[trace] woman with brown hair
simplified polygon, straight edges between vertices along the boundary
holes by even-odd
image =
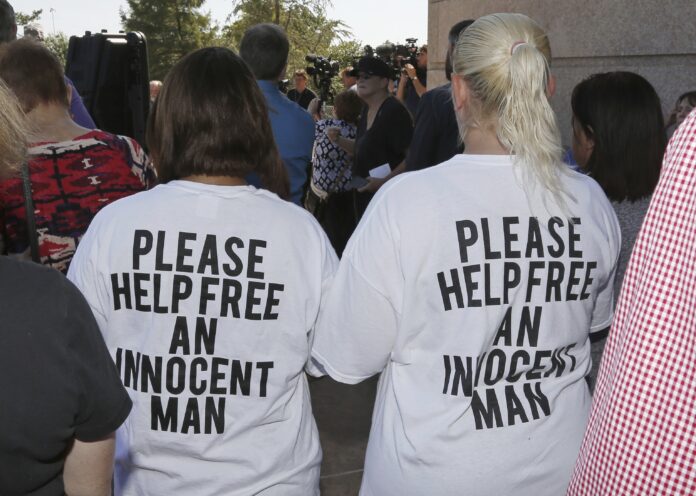
[[[357,123],[359,119],[363,103],[355,91],[346,90],[336,96],[334,103],[335,118],[319,119],[315,126],[315,141],[312,156],[312,177],[307,198],[316,200],[316,206],[312,210],[326,231],[336,252],[340,256],[355,226],[353,200],[353,196],[350,188],[353,162],[352,156],[329,139],[325,131],[330,128],[337,128],[342,136],[348,139],[355,139]]]
[[[122,379],[133,400],[133,412],[117,435],[115,495],[259,494],[317,495],[321,450],[311,409],[305,371],[323,289],[332,276],[337,259],[322,229],[306,211],[277,197],[287,194],[288,180],[277,151],[263,95],[246,64],[233,52],[223,48],[204,48],[184,56],[168,75],[153,108],[148,127],[148,142],[161,184],[149,191],[115,203],[96,216],[77,252],[68,275],[87,296]],[[251,172],[259,173],[268,190],[248,186],[244,178]]]
[[[68,97],[70,92],[65,82],[62,68],[57,58],[44,46],[32,40],[23,39],[3,45],[0,51],[0,76],[16,95],[28,119],[30,126],[27,176],[31,186],[31,198],[35,211],[35,229],[30,230],[26,214],[28,202],[21,176],[0,182],[0,221],[5,253],[23,258],[31,258],[66,273],[76,247],[94,215],[110,202],[142,190],[154,183],[154,170],[139,144],[130,138],[80,126],[71,119]]]
[[[572,124],[572,146],[574,158],[581,169],[600,185],[611,202],[618,219],[621,230],[621,247],[614,284],[614,293],[618,296],[630,255],[660,176],[661,165],[667,142],[665,132],[660,99],[652,85],[640,75],[623,71],[593,74],[578,84],[572,92],[571,105],[573,113]],[[593,366],[588,378],[592,388],[598,371],[605,336],[598,335],[592,342]]]

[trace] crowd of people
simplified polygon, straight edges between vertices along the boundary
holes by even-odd
[[[561,136],[550,101],[557,85],[551,70],[551,40],[535,21],[521,14],[495,14],[456,23],[449,32],[445,86],[427,88],[425,45],[395,83],[392,70],[380,57],[366,56],[340,74],[345,90],[336,96],[332,115],[324,114],[302,70],[294,72],[294,89],[285,96],[277,85],[285,76],[290,43],[279,25],[258,23],[245,31],[237,53],[225,48],[207,47],[184,55],[161,82],[154,80],[145,149],[137,142],[76,121],[70,107],[77,98],[58,61],[38,39],[17,39],[13,8],[0,0],[0,215],[4,255],[0,260],[0,386],[7,397],[0,409],[0,493],[11,495],[318,495],[322,451],[311,408],[308,375],[355,384],[380,373],[360,495],[612,495],[696,493],[696,339],[696,117],[693,92],[682,95],[665,123],[656,89],[644,78],[631,72],[597,73],[578,83],[572,94],[572,152],[578,171],[565,163]],[[600,353],[607,338],[593,396],[593,352]]]

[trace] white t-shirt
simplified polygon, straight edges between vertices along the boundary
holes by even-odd
[[[591,367],[589,331],[607,328],[613,315],[612,279],[620,245],[620,231],[613,209],[595,181],[572,171],[561,182],[577,201],[568,205],[571,217],[579,219],[572,226],[552,199],[548,211],[537,193],[529,200],[518,183],[510,156],[459,155],[439,166],[395,178],[379,191],[350,241],[320,313],[312,355],[335,380],[353,384],[381,372],[366,459],[361,494],[373,496],[443,495],[559,495],[565,492],[586,425],[591,400],[584,377]]]
[[[117,434],[116,465],[116,495],[318,495],[321,452],[305,374],[321,297],[337,266],[336,256],[318,223],[305,211],[264,190],[251,187],[214,186],[185,181],[174,181],[108,205],[94,218],[72,262],[68,277],[80,288],[91,305],[121,378],[133,401],[132,413]]]

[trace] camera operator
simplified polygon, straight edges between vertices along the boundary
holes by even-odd
[[[394,175],[404,159],[412,138],[413,128],[411,117],[406,108],[396,99],[390,96],[388,88],[392,75],[392,70],[384,61],[376,57],[365,56],[361,58],[358,64],[358,95],[365,103],[359,121],[355,140],[341,136],[338,127],[326,129],[330,140],[354,156],[353,176],[365,178],[369,181],[357,190],[355,198],[356,222],[360,219],[373,195],[381,185]],[[393,171],[385,178],[370,177],[369,171],[387,163]]]
[[[416,114],[413,144],[409,149],[406,159],[406,171],[412,171],[426,168],[443,162],[462,152],[463,148],[459,138],[459,132],[452,100],[451,83],[446,84],[428,91],[422,95]],[[448,36],[448,49],[446,57],[445,68],[446,77],[450,82],[452,71],[452,52],[461,32],[475,21],[465,20],[457,23],[450,30]]]
[[[255,25],[247,29],[240,44],[239,54],[252,71],[265,98],[269,111],[269,116],[275,141],[288,174],[290,185],[289,200],[301,206],[303,189],[308,177],[308,171],[314,140],[314,122],[309,114],[282,94],[278,88],[278,84],[286,70],[289,50],[289,41],[284,31],[276,24],[265,23]],[[261,181],[256,177],[250,176],[246,180],[257,187]]]
[[[303,108],[307,110],[309,104],[317,95],[307,87],[307,72],[303,69],[299,69],[294,72],[293,83],[294,81],[294,88],[288,91],[287,94],[288,99],[296,103]]]
[[[396,95],[399,100],[404,103],[412,116],[415,116],[420,98],[427,90],[427,66],[428,62],[427,51],[427,45],[423,45],[417,53],[415,66],[409,62],[404,65],[402,70]]]
[[[311,75],[313,79],[314,86],[319,90],[319,98],[314,97],[309,103],[307,110],[315,121],[322,119],[323,107],[323,103],[332,101],[334,93],[332,87],[333,80],[339,73],[339,62],[334,60],[330,57],[326,58],[313,54],[307,54],[305,60],[313,65],[306,67],[306,74]]]

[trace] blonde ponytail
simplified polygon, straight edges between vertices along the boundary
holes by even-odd
[[[515,164],[520,165],[525,187],[528,194],[533,194],[538,184],[553,195],[559,205],[565,209],[565,199],[559,176],[567,170],[562,163],[562,150],[560,134],[554,113],[548,100],[549,66],[551,55],[547,36],[533,20],[521,14],[492,14],[479,19],[461,34],[453,55],[454,72],[465,79],[474,96],[472,103],[458,117],[462,139],[469,127],[489,126],[495,129],[498,139],[514,156]]]

